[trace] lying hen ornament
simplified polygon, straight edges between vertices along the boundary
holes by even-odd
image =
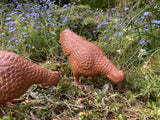
[[[0,51],[0,105],[3,105],[9,102],[25,93],[28,88],[33,84],[40,84],[43,86],[55,86],[58,84],[60,77],[60,76],[59,72],[55,71],[50,71],[36,64],[35,64],[19,55],[16,54],[11,52],[4,51]]]
[[[84,76],[93,77],[101,74],[101,73],[105,74],[108,78],[120,86],[124,78],[124,72],[120,70],[108,59],[103,51],[100,47],[95,44],[88,41],[87,40],[68,29],[66,29],[60,33],[60,39],[63,51],[65,55],[69,56],[69,60],[71,64],[72,71],[74,76],[74,80],[75,84],[79,85],[79,78],[80,76]]]

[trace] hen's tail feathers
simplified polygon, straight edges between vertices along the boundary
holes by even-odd
[[[61,44],[64,54],[68,56],[69,55],[71,54],[71,51],[69,47],[68,42],[72,35],[72,32],[68,29],[66,29],[60,33],[60,38]]]

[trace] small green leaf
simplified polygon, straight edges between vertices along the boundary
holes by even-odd
[[[53,35],[56,35],[56,33],[52,31],[49,32]]]
[[[108,92],[109,87],[108,83],[107,85],[106,83],[103,87],[103,93],[106,94],[107,90]]]
[[[8,120],[13,120],[13,118],[11,112],[9,112],[8,115]]]

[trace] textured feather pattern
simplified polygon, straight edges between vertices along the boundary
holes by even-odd
[[[19,55],[16,54],[11,52],[4,51],[0,51],[0,105],[1,105],[15,98],[16,98],[25,93],[28,88],[33,84],[41,84],[45,86],[56,86],[58,83],[60,78],[60,74],[56,71],[50,71],[36,64],[35,64]]]
[[[109,79],[117,83],[117,84],[121,82],[124,78],[124,72],[120,70],[108,59],[103,51],[100,47],[95,44],[90,42],[68,29],[65,29],[65,30],[61,32],[60,37],[62,48],[65,55],[69,56],[70,64],[71,62],[72,71],[75,77],[77,77],[77,79],[81,76],[92,76],[90,77],[96,76],[102,73],[106,75]]]

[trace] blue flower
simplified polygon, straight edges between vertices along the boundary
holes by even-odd
[[[126,11],[130,9],[127,7],[123,9]]]
[[[101,12],[101,14],[104,14],[104,12]]]
[[[31,22],[31,26],[34,26],[36,23],[35,22]]]
[[[25,17],[24,17],[20,19],[20,22],[26,19]]]
[[[62,23],[66,23],[68,19],[66,18],[64,18],[62,22]]]
[[[48,14],[48,17],[52,17],[52,14]]]
[[[17,38],[19,37],[14,37],[15,40],[19,39]]]
[[[49,6],[52,7],[54,6],[50,6],[54,3],[53,2],[49,2]]]
[[[145,25],[145,27],[148,27],[148,25]]]
[[[156,28],[160,28],[159,24],[158,26],[157,24]]]
[[[96,33],[96,30],[93,30],[93,33]]]
[[[104,38],[107,38],[109,36],[105,35]]]
[[[148,31],[148,29],[144,28],[144,31]]]
[[[12,48],[13,49],[17,46],[13,45]]]
[[[146,54],[147,52],[145,50],[143,53],[142,51],[142,55]]]
[[[115,35],[117,36],[115,37],[119,37],[119,33]]]
[[[107,29],[106,32],[109,32],[109,29]]]
[[[148,16],[149,14],[149,12],[145,12],[144,15],[144,16]]]
[[[28,21],[24,21],[24,23],[28,24]]]
[[[10,22],[4,24],[7,26],[8,28],[8,26],[12,26],[16,25],[16,22],[14,21],[8,21]]]
[[[50,17],[48,18],[46,19],[50,21],[54,20]]]
[[[9,46],[9,43],[7,43],[6,46]]]
[[[123,35],[122,31],[119,35]]]
[[[160,20],[153,20],[152,23],[160,24]]]
[[[101,26],[102,25],[98,25],[97,28],[99,29]]]
[[[8,37],[9,41],[11,38],[12,37]]]
[[[100,23],[101,24],[97,26],[98,30],[101,26],[108,24],[109,24],[109,22],[103,21],[104,22]]]
[[[11,33],[15,33],[16,29],[17,28],[12,28],[14,27],[10,28],[9,32]]]
[[[54,23],[50,23],[51,26],[56,26],[56,24]]]
[[[41,26],[36,26],[36,29],[41,29]]]
[[[26,7],[28,6],[28,4],[22,3],[23,6]]]
[[[28,44],[29,48],[31,49],[32,48],[31,44]]]
[[[25,38],[29,36],[27,35],[22,36]]]
[[[145,17],[143,16],[141,17],[142,21]]]
[[[65,17],[65,15],[61,15],[61,17]]]
[[[145,40],[143,40],[139,42],[140,45],[145,44]]]
[[[22,35],[26,35],[25,31],[24,33],[23,31]]]
[[[158,6],[154,6],[155,10],[157,7]]]
[[[111,17],[108,18],[109,20],[113,18]]]
[[[11,17],[7,17],[6,20],[8,21],[13,19]]]
[[[33,8],[32,6],[30,9],[31,11],[35,9]]]
[[[47,11],[47,14],[49,14],[49,8]]]
[[[19,17],[22,17],[24,14],[24,12],[20,14]]]
[[[13,0],[13,2],[17,2],[17,0]]]
[[[65,8],[67,7],[67,4],[66,4],[62,7]]]
[[[123,24],[121,23],[118,25],[121,26]]]
[[[2,33],[1,36],[5,36],[5,33]]]
[[[21,40],[23,39],[19,39],[19,42],[23,41]]]
[[[17,37],[11,37],[13,38],[8,37],[8,38],[10,41],[11,42],[18,39]]]
[[[15,14],[17,14],[17,12],[13,12],[9,15],[12,16]]]
[[[125,25],[120,26],[123,28],[125,28]]]

